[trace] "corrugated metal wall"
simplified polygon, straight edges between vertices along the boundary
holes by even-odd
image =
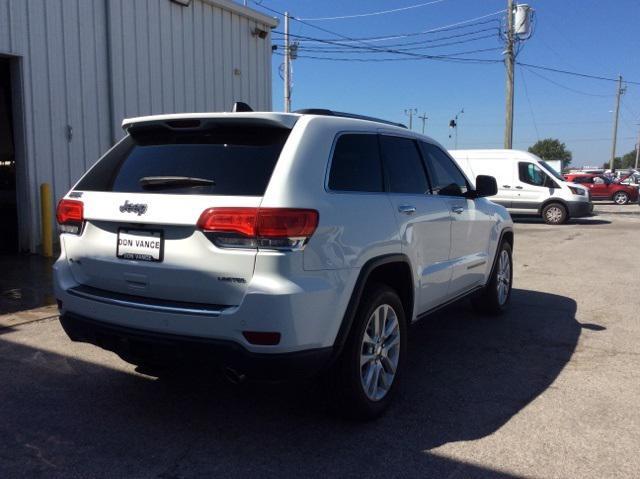
[[[0,53],[14,56],[21,81],[17,89],[23,103],[14,108],[23,118],[13,118],[22,125],[21,143],[26,157],[18,168],[24,167],[26,190],[19,196],[21,248],[35,251],[39,240],[39,184],[46,182],[53,184],[55,199],[60,198],[88,167],[122,134],[120,123],[124,117],[171,112],[228,110],[234,101],[246,101],[256,109],[271,110],[271,37],[262,39],[251,34],[255,27],[270,31],[267,18],[223,0],[193,0],[190,6],[183,7],[167,0],[0,0]]]
[[[187,9],[166,0],[110,0],[109,5],[112,70],[114,118],[119,119],[143,113],[218,111],[229,110],[234,100],[247,102],[256,109],[267,110],[271,109],[271,38],[261,39],[251,34],[255,27],[271,30],[264,25],[206,2],[195,1]],[[118,119],[116,127],[121,127]]]

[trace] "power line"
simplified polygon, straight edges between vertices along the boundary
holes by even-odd
[[[396,39],[430,35],[463,30],[463,31],[469,28],[484,25],[488,25],[492,23],[497,24],[489,28],[500,32],[499,19],[491,19],[448,28],[438,28],[431,30],[381,36],[358,37],[353,39],[352,41],[347,41],[341,40],[345,43],[354,43],[363,41],[367,43],[371,43],[391,40]],[[461,36],[471,34],[470,32],[454,34],[452,37]],[[302,42],[312,43],[316,40],[306,40]],[[273,33],[282,34],[282,33],[274,30]],[[437,39],[432,40],[436,41]]]
[[[405,48],[396,48],[399,52],[424,50],[455,45],[467,43],[494,37],[496,36],[492,34],[490,35],[486,35],[450,42],[441,43],[430,45],[409,47]],[[311,47],[301,46],[300,51],[323,53],[352,53],[353,49],[349,48],[331,47]],[[385,48],[390,47],[385,44]]]
[[[358,43],[370,42],[388,40],[432,33],[443,31],[446,31],[455,27],[463,26],[462,28],[473,25],[466,25],[481,20],[503,13],[506,10],[502,10],[451,24],[419,32],[407,34],[398,34],[389,36],[361,38],[353,38],[341,34],[307,22],[304,20],[292,16],[291,19],[295,20],[301,23],[334,36],[339,37],[349,42]],[[284,13],[259,3],[255,0],[252,0],[253,3],[273,13],[283,16]],[[497,19],[493,19],[487,22],[487,23],[498,20]]]
[[[433,59],[446,58],[448,55],[431,55],[381,47],[372,47],[366,44],[364,46],[356,45],[346,45],[339,41],[323,39],[315,39],[323,43],[331,45],[344,46],[354,49],[361,53],[389,53],[401,55],[412,58],[419,59]],[[485,62],[498,63],[503,60],[497,60],[479,59]],[[295,35],[289,34],[290,36],[309,39],[314,37],[310,37],[299,35]],[[299,58],[311,58],[313,57],[299,55]],[[465,61],[470,61],[476,59],[459,59]],[[324,59],[324,57],[314,57],[317,59]],[[346,59],[338,59],[343,61]]]
[[[531,101],[529,96],[528,89],[525,76],[524,73],[522,66],[521,69],[522,77],[525,93],[525,95],[528,103],[531,116],[534,127],[538,141],[540,140],[540,136],[533,109]]]
[[[526,70],[530,73],[546,81],[566,90],[579,94],[588,96],[597,97],[604,97],[609,98],[613,96],[612,94],[598,94],[590,93],[579,90],[566,86],[555,81],[542,75],[535,71],[526,67],[522,67],[522,64],[519,64],[522,70]]]
[[[582,73],[575,72],[549,67],[518,62],[519,65],[526,67],[558,73],[570,75],[580,77],[613,82],[618,82],[618,79]],[[635,81],[625,80],[625,83],[629,84],[640,85],[640,81]]]
[[[405,34],[383,37],[359,38],[352,38],[330,30],[318,26],[295,17],[290,17],[301,23],[334,36],[342,38],[343,42],[342,44],[334,42],[328,39],[307,38],[322,43],[336,44],[340,46],[344,46],[344,39],[348,42],[361,43],[365,45],[367,41],[379,41],[398,38],[402,38],[413,35],[418,35],[440,31],[445,29],[470,23],[503,13],[505,9],[470,19],[428,30],[411,34]],[[605,81],[615,82],[619,80],[613,78],[576,72],[550,67],[519,62],[516,63],[521,66],[579,77]],[[396,51],[388,49],[376,49],[367,45],[371,51],[377,51],[389,53],[393,53],[419,57],[423,55],[408,52]],[[252,0],[253,3],[267,10],[282,16],[284,14],[279,11],[262,4],[256,0]],[[640,81],[625,80],[627,84],[640,85]],[[483,60],[486,62],[500,62],[500,60]],[[433,59],[426,55],[424,56],[428,59]]]
[[[488,39],[501,31],[495,27],[490,27],[452,35],[422,40],[382,45],[385,47],[401,47],[415,45],[421,45],[429,43],[434,43],[446,40],[462,38],[477,34],[491,31],[496,33],[486,36]],[[315,40],[305,40],[303,39],[299,42],[303,44],[308,43],[322,43]],[[283,35],[282,32],[273,30],[272,33],[279,35]],[[352,45],[344,45],[350,47]],[[477,37],[480,38],[485,38],[483,37]],[[347,42],[340,42],[343,43]]]
[[[386,14],[399,12],[431,5],[443,2],[444,0],[434,0],[432,1],[388,10],[372,12],[361,14],[348,15],[329,17],[303,18],[299,20],[310,21],[315,21],[338,20],[346,19],[359,18]]]
[[[627,110],[631,116],[635,119],[640,119],[640,115],[638,115],[631,110],[626,103],[624,99],[623,98],[622,103],[623,108]]]
[[[482,25],[487,25],[493,23],[498,24],[489,28],[500,31],[499,23],[499,19],[492,19],[470,23],[463,25],[446,28],[442,27],[431,30],[381,36],[358,37],[348,41],[341,40],[345,43],[355,43],[363,41],[369,43],[392,40],[395,39],[429,35],[468,29],[469,28]],[[304,42],[312,43],[316,40],[306,40]],[[274,30],[273,33],[281,34],[283,33]],[[456,34],[461,36],[464,34],[462,33]],[[329,38],[331,39],[335,40],[335,38]]]
[[[630,120],[624,115],[622,111],[620,111],[620,116],[626,126],[630,129],[634,131],[636,130],[636,127],[632,124],[632,120]],[[624,100],[621,100],[621,104],[624,108],[624,105],[625,107]]]
[[[487,63],[489,64],[502,63],[502,60],[474,58],[460,58],[456,55],[460,55],[502,50],[502,48],[488,48],[482,49],[452,53],[444,55],[423,55],[407,57],[373,58],[343,57],[334,57],[310,55],[297,55],[297,58],[301,58],[319,60],[335,61],[354,62],[380,62],[399,61],[422,60],[429,60],[446,61],[462,63]],[[276,55],[283,56],[283,53],[275,52]]]

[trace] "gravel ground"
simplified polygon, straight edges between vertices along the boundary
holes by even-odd
[[[389,413],[377,421],[364,424],[345,421],[330,412],[321,386],[313,384],[246,384],[237,388],[206,370],[157,378],[138,373],[114,355],[91,346],[69,342],[55,318],[0,328],[0,477],[134,477],[139,478],[226,477],[432,477],[443,478],[512,477],[567,478],[640,477],[640,297],[637,292],[640,207],[599,204],[598,216],[553,228],[534,220],[518,221],[516,228],[514,292],[510,312],[497,320],[476,316],[466,302],[452,307],[412,327],[407,368],[399,395]]]

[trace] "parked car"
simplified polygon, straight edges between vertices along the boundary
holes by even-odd
[[[619,205],[624,205],[632,201],[638,201],[638,188],[634,186],[621,183],[617,183],[612,181],[604,175],[578,174],[569,174],[564,176],[569,181],[574,183],[583,185],[589,189],[591,196],[594,200],[610,200]]]
[[[540,216],[548,224],[563,224],[569,219],[591,216],[593,209],[587,189],[582,186],[566,182],[564,178],[544,161],[533,154],[523,151],[504,149],[486,150],[453,150],[449,152],[468,176],[483,175],[490,175],[496,178],[498,186],[498,194],[490,199],[495,202],[506,207],[511,214]]]
[[[619,183],[629,185],[634,185],[639,188],[640,184],[640,172],[634,170],[629,173],[620,177],[619,182]]]
[[[61,323],[71,340],[91,343],[115,352],[128,362],[146,367],[195,358],[223,366],[234,377],[272,378],[305,377],[329,371],[338,395],[335,404],[360,417],[374,417],[386,409],[406,361],[407,325],[452,302],[469,296],[479,310],[499,314],[509,303],[512,281],[513,227],[507,210],[485,198],[496,193],[495,179],[478,175],[474,187],[439,143],[392,123],[325,110],[304,110],[291,114],[260,112],[161,115],[123,120],[127,136],[106,153],[60,201],[57,211],[62,252],[53,269]]]

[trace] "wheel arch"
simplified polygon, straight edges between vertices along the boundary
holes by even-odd
[[[411,322],[415,300],[415,289],[410,259],[405,254],[390,254],[370,259],[362,267],[359,274],[340,327],[334,343],[333,359],[335,360],[341,353],[352,328],[355,316],[362,296],[368,285],[374,282],[380,282],[394,288],[399,295],[405,309],[405,315],[409,324]]]
[[[497,241],[491,268],[490,273],[486,279],[485,286],[492,276],[495,270],[497,264],[498,258],[498,252],[503,242],[505,241],[509,243],[513,252],[514,246],[514,234],[513,229],[509,227],[504,227],[500,233],[499,241]]]

